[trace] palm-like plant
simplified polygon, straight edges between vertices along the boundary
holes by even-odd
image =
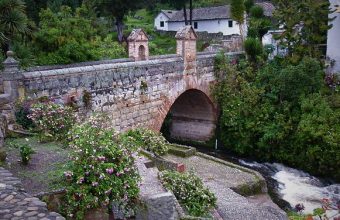
[[[25,3],[20,0],[1,0],[0,3],[0,42],[3,47],[5,51],[9,49],[11,42],[15,37],[19,36],[23,36],[29,33],[30,29],[28,25],[29,21],[25,13]]]

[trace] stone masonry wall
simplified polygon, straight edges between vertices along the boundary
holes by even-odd
[[[118,131],[123,131],[134,127],[143,125],[156,130],[160,129],[164,119],[174,101],[183,93],[190,89],[197,89],[205,93],[209,98],[210,84],[214,82],[213,66],[215,54],[203,54],[197,56],[197,71],[188,71],[184,74],[184,65],[183,58],[176,56],[155,59],[151,57],[148,61],[127,62],[117,63],[111,63],[59,69],[43,70],[39,70],[28,72],[22,72],[23,79],[19,84],[20,97],[24,97],[37,98],[43,96],[50,96],[64,103],[70,100],[70,97],[81,105],[83,93],[85,90],[91,94],[92,98],[92,111],[109,113],[112,117],[112,122]]]

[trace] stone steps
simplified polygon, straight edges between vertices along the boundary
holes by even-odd
[[[49,212],[45,203],[35,197],[33,197],[25,192],[22,185],[21,181],[4,168],[0,167],[0,220],[64,220],[66,219],[59,214],[54,212]]]

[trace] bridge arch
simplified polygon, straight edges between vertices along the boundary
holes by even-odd
[[[188,89],[177,97],[169,108],[166,119],[164,119],[163,126],[166,122],[166,129],[171,139],[180,140],[186,140],[199,141],[204,142],[210,140],[214,135],[216,127],[217,117],[217,111],[215,106],[208,95],[204,92],[198,89]]]

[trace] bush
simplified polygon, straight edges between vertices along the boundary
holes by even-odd
[[[64,173],[67,181],[64,212],[68,217],[76,219],[84,219],[85,211],[110,205],[113,200],[114,201],[127,209],[134,207],[139,191],[138,185],[139,177],[138,173],[134,165],[134,159],[132,155],[135,149],[124,146],[120,137],[116,135],[114,129],[105,126],[105,118],[91,117],[88,121],[77,125],[71,130],[69,138],[71,139],[69,146],[73,151],[72,155],[73,162],[70,170]]]
[[[255,62],[258,58],[259,55],[260,57],[263,53],[263,48],[261,43],[258,39],[254,38],[247,38],[244,43],[244,45],[245,51],[250,61]]]
[[[27,165],[30,159],[31,159],[31,155],[35,153],[33,149],[27,144],[25,144],[21,146],[20,149],[21,162],[25,165]]]
[[[111,36],[107,36],[107,37],[103,39],[99,37],[96,37],[90,44],[91,49],[90,50],[90,54],[94,57],[92,58],[96,60],[107,59],[115,59],[120,58],[127,57],[127,53],[125,50],[124,46],[118,43],[119,42],[114,42]]]
[[[16,105],[15,118],[16,116],[16,123],[17,123],[23,127],[25,129],[27,129],[34,128],[34,124],[31,118],[29,118],[30,110],[31,107],[33,102],[31,101],[21,101],[23,102],[18,102]]]
[[[212,208],[216,207],[216,198],[214,194],[209,191],[205,186],[204,188],[202,181],[195,174],[191,173],[180,173],[176,171],[164,171],[160,173],[160,178],[165,188],[172,191],[181,204],[186,208],[190,215],[197,216],[203,216],[207,215]]]
[[[168,143],[161,133],[155,132],[151,130],[140,128],[132,130],[131,130],[126,134],[129,136],[133,138],[133,142],[139,147],[140,147],[157,155],[165,155],[168,151]]]
[[[262,7],[258,5],[251,7],[250,12],[250,16],[254,18],[262,18],[264,16],[264,12]]]
[[[67,106],[63,106],[58,104],[56,104],[50,101],[45,102],[37,103],[32,106],[31,111],[28,117],[30,119],[35,123],[36,129],[40,135],[40,140],[49,140],[53,138],[60,140],[66,140],[67,134],[71,128],[75,121],[75,114],[72,108]]]

